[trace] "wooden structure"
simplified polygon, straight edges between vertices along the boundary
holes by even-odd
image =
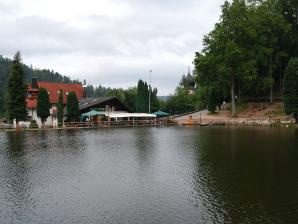
[[[103,111],[109,112],[118,111],[126,112],[129,111],[128,107],[121,102],[120,100],[115,97],[99,97],[97,98],[88,98],[82,99],[79,103],[79,109],[81,114],[86,113],[92,110]]]

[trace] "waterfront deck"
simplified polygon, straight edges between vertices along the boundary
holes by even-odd
[[[36,128],[19,127],[18,130],[41,130],[62,129],[87,129],[112,128],[139,127],[152,127],[176,125],[178,123],[172,119],[162,118],[164,119],[157,119],[135,120],[128,120],[110,121],[106,121],[94,122],[90,121],[86,122],[64,122],[62,126],[45,126],[41,128],[36,127]],[[14,128],[8,128],[10,129],[4,128],[0,129],[0,131],[15,131],[18,129]]]

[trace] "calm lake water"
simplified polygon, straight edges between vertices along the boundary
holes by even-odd
[[[120,223],[180,223],[298,223],[298,129],[217,127],[169,127],[165,128],[152,128],[85,130],[41,131],[17,133],[0,133],[0,223]]]

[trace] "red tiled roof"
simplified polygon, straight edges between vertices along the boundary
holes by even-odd
[[[66,94],[70,92],[75,92],[77,96],[78,101],[79,101],[83,98],[84,94],[84,90],[81,84],[70,84],[58,83],[42,82],[38,82],[38,84],[39,88],[43,88],[47,90],[49,92],[50,102],[52,104],[57,104],[58,102],[59,91],[62,89],[63,93],[63,102],[65,105],[67,100],[67,96]],[[37,104],[37,99],[27,99],[27,107],[30,108],[36,108]],[[31,87],[31,83],[29,86],[28,84],[28,90],[29,92],[32,91]]]

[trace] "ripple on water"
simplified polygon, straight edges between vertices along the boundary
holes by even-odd
[[[0,207],[0,223],[206,223],[294,223],[298,218],[298,179],[296,174],[298,153],[295,147],[298,143],[297,130],[234,128],[197,128],[171,127],[163,128],[111,129],[99,130],[66,130],[42,132],[0,133]],[[252,148],[251,137],[257,144]]]

